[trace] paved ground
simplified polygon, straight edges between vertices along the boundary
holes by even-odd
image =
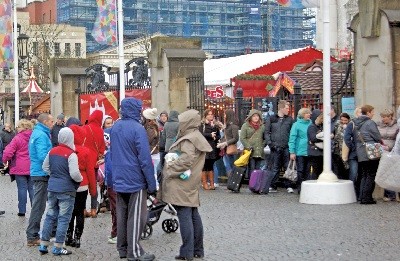
[[[201,193],[202,206],[200,210],[205,228],[205,244],[206,256],[204,260],[368,260],[400,260],[399,234],[400,228],[400,204],[395,202],[387,203],[380,202],[376,205],[362,205],[356,204],[328,206],[298,204],[298,194],[288,194],[282,189],[279,193],[261,196],[251,194],[246,188],[239,194],[232,194],[222,187],[215,191]],[[27,247],[25,234],[28,218],[17,217],[16,183],[10,183],[8,176],[0,176],[0,209],[6,209],[6,214],[0,217],[0,260],[56,260],[51,254],[40,256],[36,247]],[[87,219],[81,249],[73,249],[73,255],[59,258],[65,260],[119,260],[114,245],[107,244],[111,218],[109,214],[102,214],[96,219]],[[180,240],[179,229],[177,233],[167,234],[162,231],[161,221],[168,216],[164,213],[160,221],[154,225],[154,232],[150,239],[142,242],[146,251],[156,254],[158,260],[173,260],[178,251]]]

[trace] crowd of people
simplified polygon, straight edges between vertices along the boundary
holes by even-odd
[[[121,103],[119,119],[115,119],[96,109],[90,116],[86,124],[82,124],[78,118],[70,117],[66,120],[64,114],[58,115],[55,123],[51,114],[43,113],[34,121],[22,119],[16,124],[16,135],[7,123],[0,134],[0,148],[4,168],[8,167],[10,176],[16,180],[18,193],[18,216],[25,217],[29,195],[31,210],[28,225],[26,230],[27,246],[38,246],[41,254],[49,253],[50,238],[56,237],[51,252],[55,255],[68,255],[73,252],[64,246],[81,247],[81,237],[84,232],[85,217],[96,217],[99,211],[99,194],[106,194],[110,203],[107,207],[111,212],[109,244],[115,244],[120,257],[130,260],[155,260],[155,255],[146,252],[141,246],[140,238],[148,217],[147,200],[153,196],[156,202],[170,203],[176,210],[180,225],[182,244],[175,260],[190,260],[204,257],[203,227],[199,210],[199,190],[212,191],[219,187],[218,176],[232,176],[235,169],[234,161],[239,157],[242,150],[251,150],[251,155],[247,166],[248,179],[255,170],[267,170],[272,177],[270,186],[260,189],[261,194],[278,193],[278,187],[284,187],[288,193],[300,192],[302,181],[317,179],[323,169],[323,114],[320,109],[301,108],[295,121],[290,115],[290,103],[279,100],[277,114],[265,116],[260,110],[251,110],[242,126],[238,126],[233,109],[225,110],[222,119],[217,119],[211,109],[206,109],[201,116],[197,110],[160,112],[155,108],[142,109],[142,101],[134,98],[125,98]],[[381,112],[381,122],[373,122],[374,108],[368,104],[356,109],[352,117],[346,113],[338,114],[332,105],[331,116],[332,170],[341,179],[349,179],[353,181],[357,197],[361,204],[373,204],[377,202],[372,197],[379,160],[372,160],[366,156],[363,146],[369,142],[381,143],[384,150],[398,153],[400,140],[397,122],[391,109]],[[288,166],[290,161],[294,161],[297,168],[297,181],[282,179],[281,174]],[[396,201],[396,192],[385,190],[383,201]],[[90,210],[86,210],[86,202],[90,194]],[[174,160],[165,160],[171,153],[175,155]],[[223,162],[223,172],[217,166],[218,162]],[[43,227],[40,220],[45,213]]]

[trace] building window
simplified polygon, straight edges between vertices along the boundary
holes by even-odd
[[[55,57],[59,57],[61,54],[60,43],[54,43],[54,53]]]
[[[81,55],[81,43],[75,43],[75,57],[80,57]]]
[[[11,93],[11,88],[10,87],[6,87],[5,89],[5,93]]]
[[[33,55],[37,56],[38,54],[38,42],[33,42],[32,45],[32,49]]]
[[[69,43],[65,43],[65,47],[64,54],[66,56],[70,56],[71,54],[71,44]]]

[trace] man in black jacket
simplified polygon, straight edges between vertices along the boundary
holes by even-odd
[[[58,134],[61,129],[65,127],[64,122],[65,118],[64,114],[61,113],[61,114],[57,116],[57,120],[53,127],[52,126],[51,132],[51,136],[52,146],[54,147],[58,146]]]
[[[276,184],[279,178],[280,171],[282,167],[287,168],[290,156],[289,151],[288,144],[290,131],[293,123],[292,117],[288,116],[289,112],[289,104],[286,100],[281,100],[278,104],[278,113],[267,118],[265,124],[265,130],[264,137],[265,135],[266,144],[270,147],[271,151],[272,162],[272,175],[274,176],[271,183],[271,187],[269,188],[269,192],[277,192],[277,186]],[[287,185],[287,190],[289,193],[293,193],[293,189],[291,187],[289,183]]]

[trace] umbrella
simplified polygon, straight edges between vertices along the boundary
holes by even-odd
[[[31,74],[29,80],[28,86],[21,91],[23,93],[28,93],[29,95],[30,104],[29,111],[29,115],[31,114],[32,102],[31,92],[32,93],[43,93],[43,91],[39,86],[36,81],[36,78],[34,74],[34,68],[32,67],[30,68]]]

